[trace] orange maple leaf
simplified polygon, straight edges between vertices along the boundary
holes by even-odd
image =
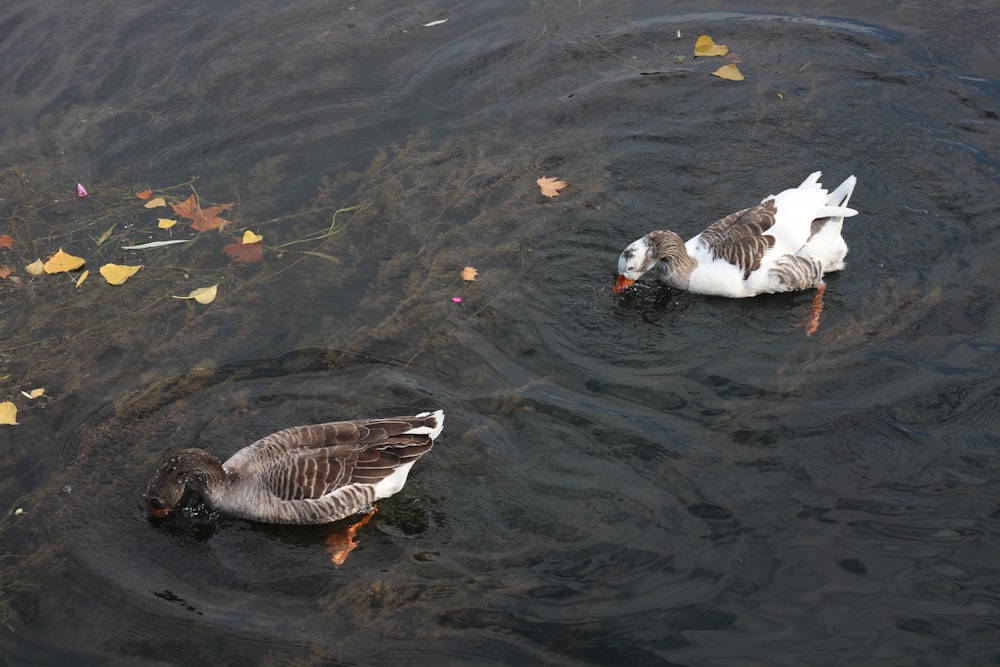
[[[136,197],[142,200],[148,200],[152,195],[152,189],[147,189],[142,191],[134,194]]]
[[[550,198],[558,196],[560,190],[568,186],[569,183],[553,177],[541,177],[536,180],[536,183],[540,188],[543,195]]]
[[[227,204],[215,205],[202,209],[195,195],[191,195],[188,199],[178,204],[170,204],[177,215],[191,220],[191,227],[200,232],[208,231],[214,229],[220,229],[231,221],[220,216],[221,212],[232,208],[235,202]]]
[[[7,235],[0,235],[0,249],[8,248],[12,247],[15,241],[11,236]]]
[[[467,266],[461,270],[461,278],[466,281],[475,281],[478,275],[478,270],[471,266]]]
[[[252,263],[259,262],[262,258],[264,249],[262,240],[257,242],[245,244],[239,243],[228,244],[222,248],[222,252],[230,256],[235,262]]]

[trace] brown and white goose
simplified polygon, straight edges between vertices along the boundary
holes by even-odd
[[[289,428],[265,437],[238,451],[224,463],[209,452],[199,449],[186,449],[171,457],[150,481],[144,496],[152,519],[165,518],[180,501],[187,487],[193,489],[213,508],[236,517],[270,523],[301,524],[322,524],[370,510],[376,500],[391,496],[402,489],[413,464],[430,450],[443,428],[444,414],[439,410],[406,417],[337,422]]]
[[[851,175],[830,194],[819,182],[821,171],[809,176],[801,185],[767,197],[758,205],[732,214],[710,226],[684,243],[676,233],[669,231],[654,231],[630,244],[620,256],[615,291],[619,293],[655,266],[659,281],[693,293],[737,298],[823,286],[823,274],[843,269],[847,246],[841,235],[843,219],[857,214],[856,210],[847,207],[857,180]]]

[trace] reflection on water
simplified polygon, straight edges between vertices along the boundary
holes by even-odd
[[[20,266],[61,246],[100,262],[142,263],[145,269],[120,288],[44,278],[0,282],[5,324],[0,360],[9,391],[45,385],[49,402],[20,404],[19,427],[5,427],[0,618],[11,663],[502,664],[988,664],[996,652],[989,619],[997,615],[997,398],[995,256],[997,157],[987,138],[998,114],[993,60],[952,40],[984,19],[975,9],[841,7],[837,16],[718,13],[682,2],[671,16],[643,3],[511,8],[500,3],[445,11],[428,5],[313,7],[256,2],[146,7],[109,1],[86,6],[10,4],[0,9],[1,105],[10,122],[0,153],[0,232],[18,240],[0,259]],[[258,526],[198,510],[164,526],[147,524],[137,500],[165,453],[196,445],[224,456],[283,426],[440,407],[449,412],[442,441],[358,535],[360,546],[341,568],[332,565],[323,544],[337,527]],[[830,278],[820,331],[801,335],[812,294],[785,294],[738,301],[698,297],[651,284],[622,299],[610,294],[616,258],[626,243],[655,227],[688,234],[817,170],[833,183],[854,172],[859,178],[847,270]],[[260,265],[232,266],[212,236],[140,255],[121,247],[157,238],[148,213],[130,202],[133,190],[189,182],[209,201],[238,201],[225,242],[245,228],[263,233],[267,249]],[[718,63],[690,58],[694,38],[704,32],[733,49],[748,80],[736,85],[708,76]],[[218,281],[221,297],[208,307],[169,298]],[[534,183],[542,175],[571,181],[558,199],[543,198]],[[277,247],[331,227],[335,211],[355,207],[316,245]],[[93,194],[82,202],[63,191],[80,180]],[[474,283],[459,276],[469,264],[480,272]]]

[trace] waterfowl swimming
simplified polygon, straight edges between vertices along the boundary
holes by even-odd
[[[322,524],[370,510],[376,500],[391,496],[402,489],[413,464],[430,450],[443,428],[444,411],[438,410],[413,416],[338,422],[289,428],[265,437],[238,451],[223,463],[210,452],[199,449],[185,449],[170,458],[151,480],[144,495],[151,519],[164,519],[180,501],[187,487],[196,491],[209,506],[236,517],[270,523],[301,524]]]
[[[848,249],[841,232],[844,217],[855,216],[857,211],[847,207],[857,180],[851,175],[830,194],[820,183],[821,171],[813,173],[799,186],[765,198],[760,204],[734,213],[718,221],[684,243],[676,233],[669,231],[654,231],[630,244],[620,256],[615,291],[619,293],[655,266],[659,281],[693,293],[737,298],[818,287],[822,293],[824,274],[842,269]]]

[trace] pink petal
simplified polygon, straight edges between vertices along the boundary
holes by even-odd
[[[87,191],[83,185],[78,183],[76,187],[77,198],[85,198],[89,195]]]
[[[455,303],[461,303],[462,301],[462,297],[452,297],[451,300]]]

